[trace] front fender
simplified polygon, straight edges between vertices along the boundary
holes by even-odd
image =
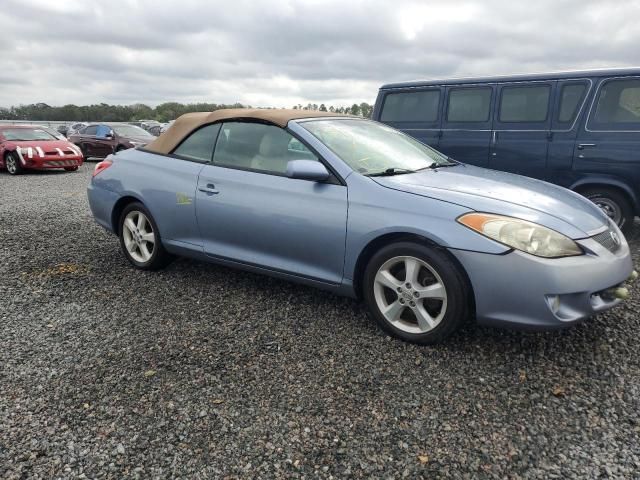
[[[377,184],[370,179],[359,175],[353,175],[347,178],[349,193],[349,209],[346,240],[345,271],[346,278],[352,278],[360,255],[370,243],[380,237],[390,234],[408,234],[423,237],[445,248],[476,251],[498,255],[510,251],[508,247],[487,238],[456,222],[456,217],[474,210],[463,206],[432,198],[420,196],[383,187]]]

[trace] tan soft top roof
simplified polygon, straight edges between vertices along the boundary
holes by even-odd
[[[200,112],[188,113],[181,116],[163,133],[143,149],[162,154],[169,154],[193,131],[204,125],[224,120],[253,119],[265,121],[284,128],[290,120],[319,117],[349,117],[349,116],[329,112],[325,112],[291,109],[221,109],[213,112]]]

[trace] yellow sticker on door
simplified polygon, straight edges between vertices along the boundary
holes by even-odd
[[[191,205],[192,203],[192,199],[183,193],[177,192],[176,195],[177,205]]]

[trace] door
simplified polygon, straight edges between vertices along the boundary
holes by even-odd
[[[437,149],[440,138],[440,115],[443,93],[441,87],[431,87],[429,88],[413,89],[387,92],[384,96],[380,116],[380,121],[402,131]]]
[[[547,181],[569,188],[575,182],[575,175],[572,169],[576,139],[581,119],[586,108],[587,97],[591,94],[590,87],[592,83],[590,79],[570,79],[557,81],[557,93],[553,102],[551,138],[548,145],[547,162]]]
[[[93,154],[97,157],[103,158],[110,154],[114,152],[114,146],[113,148],[115,134],[110,126],[106,125],[98,125],[95,139],[93,145]]]
[[[624,77],[618,78],[606,79],[599,85],[584,128],[580,129],[576,143],[573,168],[579,178],[587,175],[613,179],[633,190],[636,197],[640,197],[640,77]]]
[[[347,187],[334,180],[321,183],[289,178],[285,175],[287,161],[294,159],[319,159],[303,144],[279,127],[258,123],[229,122],[224,124],[218,138],[212,164],[205,166],[199,175],[197,197],[197,217],[206,254],[217,257],[337,285],[342,282],[346,234],[347,204]]]
[[[452,86],[446,88],[446,97],[442,125],[442,132],[438,146],[438,150],[458,161],[484,167],[488,167],[492,124],[492,109],[495,86],[488,84],[483,85],[463,86]]]
[[[495,111],[491,142],[489,164],[490,168],[519,174],[541,179],[545,178],[548,146],[551,137],[550,124],[550,108],[553,95],[554,82],[535,82],[507,83],[498,85],[498,106]]]
[[[98,125],[90,125],[83,129],[80,133],[80,138],[79,145],[83,152],[86,158],[95,156],[94,149],[94,141],[96,136]]]

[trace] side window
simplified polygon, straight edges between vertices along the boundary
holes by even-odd
[[[459,88],[450,90],[448,99],[447,112],[447,122],[484,122],[489,121],[491,101],[491,88],[484,87],[482,88]]]
[[[80,132],[84,135],[96,135],[97,131],[97,125],[89,125]]]
[[[96,131],[96,136],[103,138],[107,136],[107,135],[111,130],[110,126],[104,125],[98,125]]]
[[[298,159],[304,159],[317,160],[314,154],[303,144],[299,140],[292,136],[288,146],[288,152],[289,156],[294,156]]]
[[[234,122],[224,124],[218,138],[213,159],[215,165],[232,168],[249,169],[274,174],[285,174],[288,161],[300,159],[318,160],[316,156],[305,146],[284,130],[275,126],[257,123]]]
[[[386,122],[412,121],[417,122],[435,122],[438,118],[438,109],[440,97],[440,89],[429,90],[412,92],[392,93],[386,94],[381,114],[381,121]]]
[[[568,123],[574,120],[585,94],[587,87],[586,83],[576,83],[572,84],[565,84],[561,87],[560,94],[560,100],[557,121],[560,123]]]
[[[184,158],[198,162],[206,163],[211,161],[216,140],[221,124],[210,124],[199,129],[194,132],[181,143],[173,152],[173,154]]]
[[[596,129],[609,130],[623,130],[627,129],[640,130],[640,79],[608,80],[601,88],[599,93],[595,110],[588,125]]]
[[[499,118],[500,122],[508,123],[529,122],[543,122],[547,119],[550,93],[550,85],[545,85],[537,86],[532,85],[528,86],[509,86],[502,89],[499,114]]]

